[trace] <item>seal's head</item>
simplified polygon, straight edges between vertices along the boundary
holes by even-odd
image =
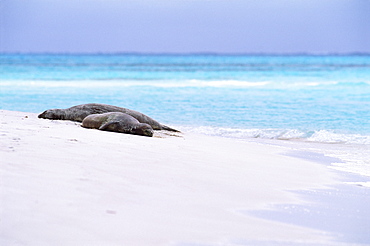
[[[153,128],[149,125],[145,123],[140,123],[138,127],[135,128],[137,129],[133,129],[135,133],[136,134],[146,136],[152,137],[154,133]]]
[[[63,110],[59,109],[49,109],[38,115],[38,118],[51,119],[61,120],[64,119],[64,114]]]

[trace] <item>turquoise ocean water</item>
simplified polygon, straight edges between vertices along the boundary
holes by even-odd
[[[332,156],[339,157],[350,166],[342,169],[370,176],[370,55],[327,56],[229,55],[156,55],[133,54],[61,55],[37,55],[1,54],[0,59],[0,108],[4,109],[38,113],[50,108],[66,108],[74,105],[91,102],[111,104],[140,111],[165,124],[198,133],[243,139],[253,138],[300,141],[315,144],[317,148],[331,149]],[[355,165],[357,171],[352,170]]]

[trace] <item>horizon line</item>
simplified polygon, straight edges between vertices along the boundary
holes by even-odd
[[[194,56],[198,55],[211,56],[357,56],[369,56],[370,52],[127,52],[124,51],[120,52],[0,52],[0,55],[127,55],[160,56],[160,55],[167,56]]]

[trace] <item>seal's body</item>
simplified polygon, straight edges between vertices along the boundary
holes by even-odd
[[[93,114],[86,117],[84,119],[82,122],[82,127],[88,128],[92,128],[101,130],[132,134],[153,137],[153,130],[151,126],[145,123],[141,123],[133,117],[127,114],[119,112],[108,112],[110,113],[97,114]]]
[[[65,109],[50,109],[45,111],[38,116],[40,118],[59,120],[68,120],[82,122],[87,115],[96,114],[100,114],[110,112],[119,112],[127,114],[137,119],[140,123],[144,123],[148,124],[155,130],[165,130],[178,132],[178,130],[173,129],[167,126],[161,124],[148,116],[136,111],[125,108],[110,105],[102,104],[91,103],[89,104],[84,104],[75,106]]]

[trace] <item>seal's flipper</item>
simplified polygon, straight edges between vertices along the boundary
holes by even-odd
[[[175,132],[179,132],[181,131],[172,128],[165,125],[162,125],[162,130],[172,131]]]
[[[115,125],[118,125],[119,123],[119,121],[109,121],[109,122],[102,124],[99,128],[99,130],[105,130],[109,127],[111,127]]]

